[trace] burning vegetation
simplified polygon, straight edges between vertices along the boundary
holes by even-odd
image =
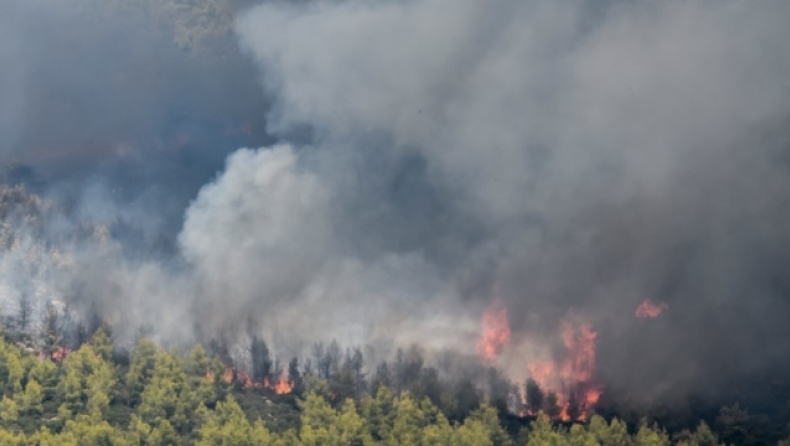
[[[782,444],[790,419],[790,284],[786,269],[790,251],[788,89],[790,3],[775,0],[739,4],[736,0],[665,3],[536,0],[528,2],[435,1],[88,0],[0,2],[0,164],[0,275],[0,445],[399,445],[747,445]]]
[[[564,347],[564,356],[561,361],[541,360],[534,361],[527,365],[529,379],[526,383],[523,402],[524,408],[521,414],[535,416],[542,410],[549,418],[566,422],[586,420],[603,392],[602,386],[595,383],[596,355],[596,342],[597,334],[592,328],[591,324],[583,320],[573,312],[569,312],[560,328],[560,334]],[[485,363],[492,363],[511,337],[507,317],[507,311],[502,302],[497,300],[488,307],[482,317],[482,328],[481,337],[478,343],[478,354]]]
[[[669,306],[665,303],[655,303],[650,300],[645,300],[638,306],[635,312],[636,317],[640,319],[655,319],[664,312]]]
[[[502,348],[509,340],[511,336],[508,319],[507,310],[501,300],[496,300],[486,308],[482,316],[481,331],[481,336],[477,344],[477,352],[484,361],[493,362],[499,354]]]

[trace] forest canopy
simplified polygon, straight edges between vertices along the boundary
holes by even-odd
[[[264,341],[258,339],[250,346],[253,359],[248,372],[224,363],[221,352],[208,352],[199,344],[187,353],[159,348],[151,341],[141,337],[132,351],[121,351],[113,346],[110,327],[100,327],[87,342],[73,350],[59,342],[51,325],[42,338],[51,340],[45,347],[35,347],[30,338],[7,330],[0,341],[0,445],[283,445],[416,445],[513,446],[562,445],[641,446],[674,444],[688,446],[770,444],[778,432],[762,431],[758,420],[736,405],[721,410],[712,427],[701,419],[694,428],[670,432],[645,417],[626,419],[592,414],[573,423],[557,421],[558,408],[550,393],[545,398],[532,380],[526,383],[524,413],[513,414],[495,391],[484,392],[467,382],[445,383],[415,356],[382,363],[368,378],[361,350],[352,348],[344,353],[335,345],[322,351],[325,359],[314,367],[308,358],[303,365],[294,357],[285,368],[270,355]]]

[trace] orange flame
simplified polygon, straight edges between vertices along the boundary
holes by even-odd
[[[485,310],[482,317],[482,330],[481,337],[477,344],[477,352],[482,359],[488,362],[493,362],[496,358],[501,350],[502,346],[509,340],[511,334],[508,322],[507,310],[499,299],[495,299]]]
[[[562,377],[565,382],[589,382],[595,369],[596,353],[596,346],[595,344],[597,333],[593,331],[590,324],[585,322],[581,323],[578,329],[567,321],[562,324],[562,336],[564,344],[569,356],[564,363],[562,370]]]
[[[45,351],[40,351],[38,354],[39,359],[43,360],[48,358],[55,362],[60,363],[73,351],[67,347],[58,347],[48,355]]]
[[[293,383],[289,383],[284,372],[280,376],[278,380],[272,388],[276,393],[281,395],[290,393],[293,389]]]
[[[233,371],[230,367],[226,367],[222,376],[222,380],[226,383],[228,384],[232,383],[233,379]]]
[[[538,361],[528,365],[529,373],[532,378],[541,388],[545,388],[549,387],[551,378],[555,375],[555,364],[551,361]]]
[[[559,367],[554,361],[537,361],[528,365],[529,375],[545,392],[554,392],[557,396],[560,413],[558,418],[564,421],[585,421],[590,410],[598,401],[602,393],[602,389],[592,382],[596,363],[596,344],[597,334],[588,322],[580,321],[571,313],[561,325],[561,334],[567,355]],[[577,397],[575,404],[576,413],[571,416],[571,394]]]
[[[653,319],[659,316],[664,310],[668,308],[667,304],[662,302],[657,304],[650,300],[646,300],[637,307],[635,313],[636,317],[640,319]]]
[[[244,388],[249,388],[253,387],[253,383],[251,378],[250,378],[248,374],[242,371],[236,371],[236,378],[241,384]]]
[[[262,384],[253,382],[252,378],[246,372],[232,368],[233,367],[226,366],[221,376],[221,380],[230,385],[234,379],[240,383],[242,387],[246,389],[253,388],[258,388]],[[206,379],[212,383],[214,380],[214,376],[211,370],[206,370]],[[267,378],[264,378],[263,387],[269,387],[269,382]]]

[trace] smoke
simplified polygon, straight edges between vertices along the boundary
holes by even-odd
[[[405,2],[328,2],[262,5],[243,15],[237,26],[242,45],[261,67],[264,86],[275,102],[267,116],[270,132],[282,135],[307,126],[314,137],[311,145],[290,150],[300,171],[308,171],[274,198],[261,191],[254,201],[264,213],[290,202],[286,216],[303,215],[318,182],[332,199],[313,205],[292,234],[272,239],[280,230],[238,231],[236,258],[222,264],[275,272],[268,262],[281,260],[289,273],[266,276],[260,299],[242,298],[246,308],[273,300],[279,317],[283,298],[316,328],[329,333],[346,328],[323,318],[327,302],[333,314],[347,308],[345,320],[382,324],[377,308],[408,306],[418,315],[452,314],[456,320],[470,320],[497,294],[507,303],[515,340],[530,344],[557,343],[557,326],[570,308],[587,316],[601,332],[601,374],[627,391],[648,388],[677,392],[730,379],[787,365],[787,317],[790,311],[782,265],[788,254],[788,173],[786,164],[790,55],[785,46],[788,6],[780,2],[739,3],[698,1],[678,5],[625,2],[588,2],[570,5],[543,1],[490,3],[428,0]],[[235,218],[246,229],[248,212],[229,212],[227,205],[245,199],[255,186],[227,198],[214,191],[252,176],[248,167],[230,163],[217,184],[203,191],[197,203],[202,212],[210,190],[217,219]],[[667,313],[649,324],[632,316],[645,298],[668,303]],[[333,267],[357,261],[362,271],[337,283],[327,281],[319,263]],[[382,269],[388,278],[375,293],[356,284],[370,282]],[[398,314],[396,333],[425,329]],[[471,325],[461,324],[442,331],[451,339],[463,339]],[[522,349],[513,349],[511,374],[524,373]],[[209,280],[234,288],[258,281]],[[409,272],[402,282],[389,262]],[[434,339],[437,334],[422,330],[422,339]],[[403,291],[417,282],[430,286]],[[265,241],[266,250],[247,251]],[[188,253],[191,237],[181,236]],[[363,319],[354,311],[369,307]],[[194,214],[189,211],[186,235]]]
[[[258,88],[252,64],[237,51],[233,31],[233,16],[251,2],[243,0],[212,1],[196,4],[168,1],[14,0],[0,4],[0,98],[0,164],[13,167],[2,177],[8,183],[24,182],[28,188],[47,195],[67,207],[93,207],[92,196],[106,195],[117,210],[142,209],[133,217],[113,214],[107,206],[102,212],[112,218],[104,223],[131,226],[154,217],[161,221],[143,237],[135,235],[134,243],[156,248],[174,238],[182,223],[183,211],[199,188],[219,170],[226,155],[243,144],[261,144],[270,140],[256,117],[265,114],[267,100]],[[92,197],[82,197],[87,188]]]
[[[0,19],[0,61],[13,69],[0,73],[2,158],[32,166],[48,180],[43,192],[69,210],[64,218],[47,226],[45,240],[74,232],[75,220],[110,226],[112,237],[70,244],[62,251],[74,267],[44,275],[60,298],[77,308],[97,308],[125,338],[146,324],[162,342],[181,343],[222,334],[232,339],[252,330],[265,335],[278,351],[297,352],[316,339],[398,346],[417,342],[429,351],[453,350],[474,354],[483,309],[499,299],[507,309],[511,336],[497,363],[514,379],[523,380],[529,362],[563,349],[560,328],[569,311],[597,330],[599,376],[609,392],[652,398],[675,396],[788,369],[790,290],[784,269],[790,256],[790,178],[787,161],[790,52],[787,47],[790,6],[780,1],[697,1],[673,4],[594,0],[570,4],[549,1],[395,0],[376,2],[268,2],[246,10],[232,2],[210,2],[211,12],[188,8],[196,22],[172,19],[175,9],[147,4],[137,16],[114,4],[102,10],[126,26],[51,2],[14,3]],[[634,311],[647,300],[667,304],[655,319],[635,318]],[[223,23],[207,37],[183,23]],[[255,129],[225,140],[248,123]],[[172,246],[164,255],[151,246]]]
[[[185,259],[193,269],[200,284],[199,319],[210,332],[227,332],[250,317],[272,337],[274,330],[285,330],[289,338],[305,342],[332,337],[347,343],[358,343],[384,337],[416,341],[414,328],[399,333],[400,329],[422,319],[435,325],[451,315],[438,312],[422,315],[431,304],[425,300],[440,295],[443,284],[439,281],[432,265],[418,252],[379,252],[365,260],[337,236],[338,225],[345,222],[343,205],[339,203],[333,185],[300,162],[298,153],[289,144],[258,150],[242,149],[230,156],[224,173],[216,182],[203,188],[188,210],[179,240]],[[447,337],[438,332],[421,339]]]

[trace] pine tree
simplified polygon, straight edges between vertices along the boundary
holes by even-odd
[[[254,383],[262,384],[265,380],[271,383],[276,377],[272,373],[272,363],[268,347],[264,341],[256,336],[253,336],[250,347],[250,352],[252,376],[251,377]]]
[[[288,368],[288,381],[292,387],[292,391],[296,394],[299,395],[303,392],[304,388],[304,384],[301,375],[299,371],[299,365],[298,360],[295,356],[289,363]]]
[[[544,402],[544,394],[537,382],[534,379],[530,378],[525,382],[525,390],[526,408],[529,414],[535,415],[543,408]]]
[[[558,418],[561,412],[561,408],[559,407],[557,394],[551,390],[546,396],[544,403],[543,410],[550,419],[554,419]]]

